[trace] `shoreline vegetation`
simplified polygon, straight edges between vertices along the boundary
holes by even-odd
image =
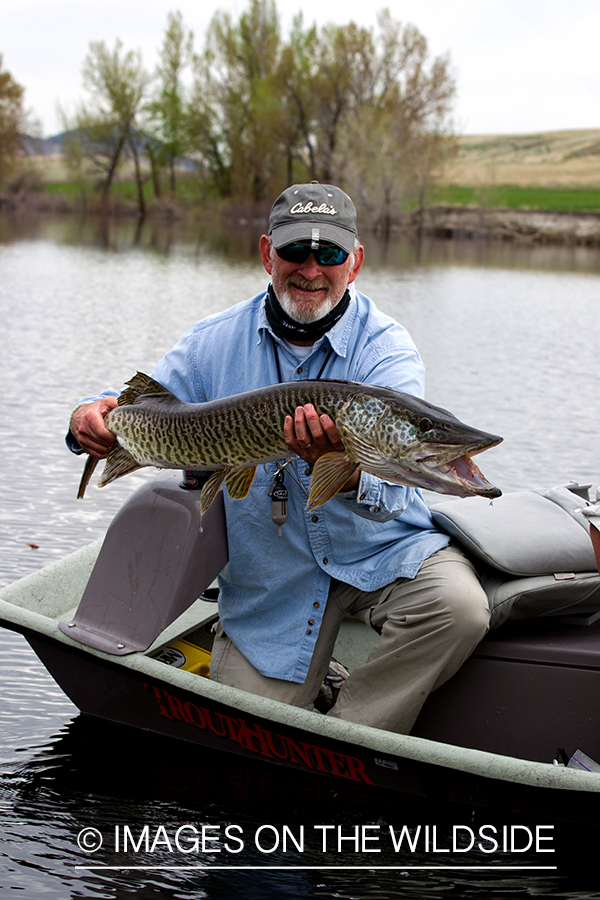
[[[23,103],[24,88],[0,68],[0,209],[18,216],[45,212],[168,222],[193,221],[262,227],[272,201],[287,185],[315,180],[340,185],[355,201],[362,232],[382,240],[397,234],[600,246],[600,129],[513,135],[457,135],[453,126],[456,86],[449,54],[431,55],[426,37],[413,25],[396,20],[389,9],[378,10],[374,26],[305,23],[301,11],[285,29],[275,0],[248,0],[238,14],[217,10],[203,35],[194,35],[179,12],[169,12],[156,67],[147,69],[140,50],[128,49],[118,37],[111,48],[103,41],[91,41],[82,64],[82,98],[70,114],[61,109],[61,133],[48,138],[32,137]]]
[[[422,208],[408,208],[398,213],[389,230],[396,234],[419,234],[446,239],[474,239],[512,241],[528,244],[555,243],[600,247],[600,129],[524,135],[457,137],[457,152],[436,185],[431,187]],[[113,184],[108,208],[104,211],[100,192],[93,180],[73,181],[63,157],[57,154],[27,156],[18,178],[0,196],[0,213],[21,216],[44,214],[126,217],[139,217],[137,184],[126,172]],[[202,198],[192,173],[182,168],[179,172],[176,195],[172,198],[165,189],[164,199],[152,199],[149,175],[143,185],[147,193],[146,218],[164,221],[218,220],[261,226],[268,214],[268,204]]]

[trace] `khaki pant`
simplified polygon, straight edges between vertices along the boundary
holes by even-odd
[[[409,733],[427,696],[456,672],[488,630],[489,614],[487,599],[472,565],[457,547],[452,545],[433,554],[424,562],[414,580],[401,578],[378,591],[366,592],[340,582],[333,582],[306,681],[302,684],[262,676],[243,656],[218,625],[211,660],[210,678],[216,681],[310,710],[327,670],[341,621],[346,614],[358,616],[381,635],[365,662],[353,670],[341,689],[337,702],[328,715],[400,733]]]

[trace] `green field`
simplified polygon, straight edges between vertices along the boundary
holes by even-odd
[[[572,212],[600,212],[600,189],[586,188],[545,188],[512,186],[466,187],[450,185],[432,191],[427,205],[466,206],[480,208],[521,209]],[[44,190],[52,194],[63,196],[74,201],[81,197],[81,189],[77,184],[69,182],[49,182],[44,185]],[[118,182],[113,185],[112,195],[132,204],[137,204],[137,190],[134,182]],[[180,180],[177,189],[177,199],[184,204],[197,201],[199,193],[192,180]],[[144,185],[144,194],[147,204],[153,200],[151,184],[147,181]],[[95,195],[94,187],[89,183],[84,190],[89,199]],[[164,197],[169,198],[168,186],[164,185]]]
[[[467,206],[489,208],[520,209],[573,212],[600,212],[600,189],[585,188],[581,189],[567,188],[546,188],[511,186],[509,185],[472,188],[453,185],[438,189],[432,197],[432,205]]]

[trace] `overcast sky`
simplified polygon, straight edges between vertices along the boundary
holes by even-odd
[[[298,10],[303,9],[305,24],[346,23],[352,20],[368,27],[374,25],[376,12],[387,5],[396,19],[415,24],[427,39],[433,55],[449,53],[457,82],[456,129],[464,134],[515,133],[600,127],[600,2],[593,0],[391,0],[373,4],[365,0],[277,0],[284,30]],[[185,22],[196,34],[196,47],[200,49],[208,22],[217,9],[229,10],[237,17],[247,6],[242,0],[35,0],[0,0],[0,53],[5,67],[26,90],[26,106],[40,121],[45,137],[60,130],[57,103],[69,110],[82,95],[81,66],[91,40],[105,40],[111,48],[119,37],[127,49],[141,49],[146,68],[154,68],[169,12],[181,11]]]

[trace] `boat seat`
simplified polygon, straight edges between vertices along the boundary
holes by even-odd
[[[114,655],[123,655],[148,649],[163,631],[187,610],[211,584],[228,561],[228,552],[223,498],[220,492],[208,511],[202,516],[200,509],[200,491],[182,489],[182,472],[165,471],[161,473],[134,492],[121,508],[110,525],[76,613],[70,621],[58,622],[61,632],[83,644]]]
[[[600,580],[588,521],[581,511],[587,504],[586,495],[588,487],[572,483],[558,487],[507,493],[492,501],[479,497],[447,500],[430,506],[434,521],[467,551],[479,572],[490,603],[492,629],[509,619],[522,619],[569,613],[590,619],[600,616]]]

